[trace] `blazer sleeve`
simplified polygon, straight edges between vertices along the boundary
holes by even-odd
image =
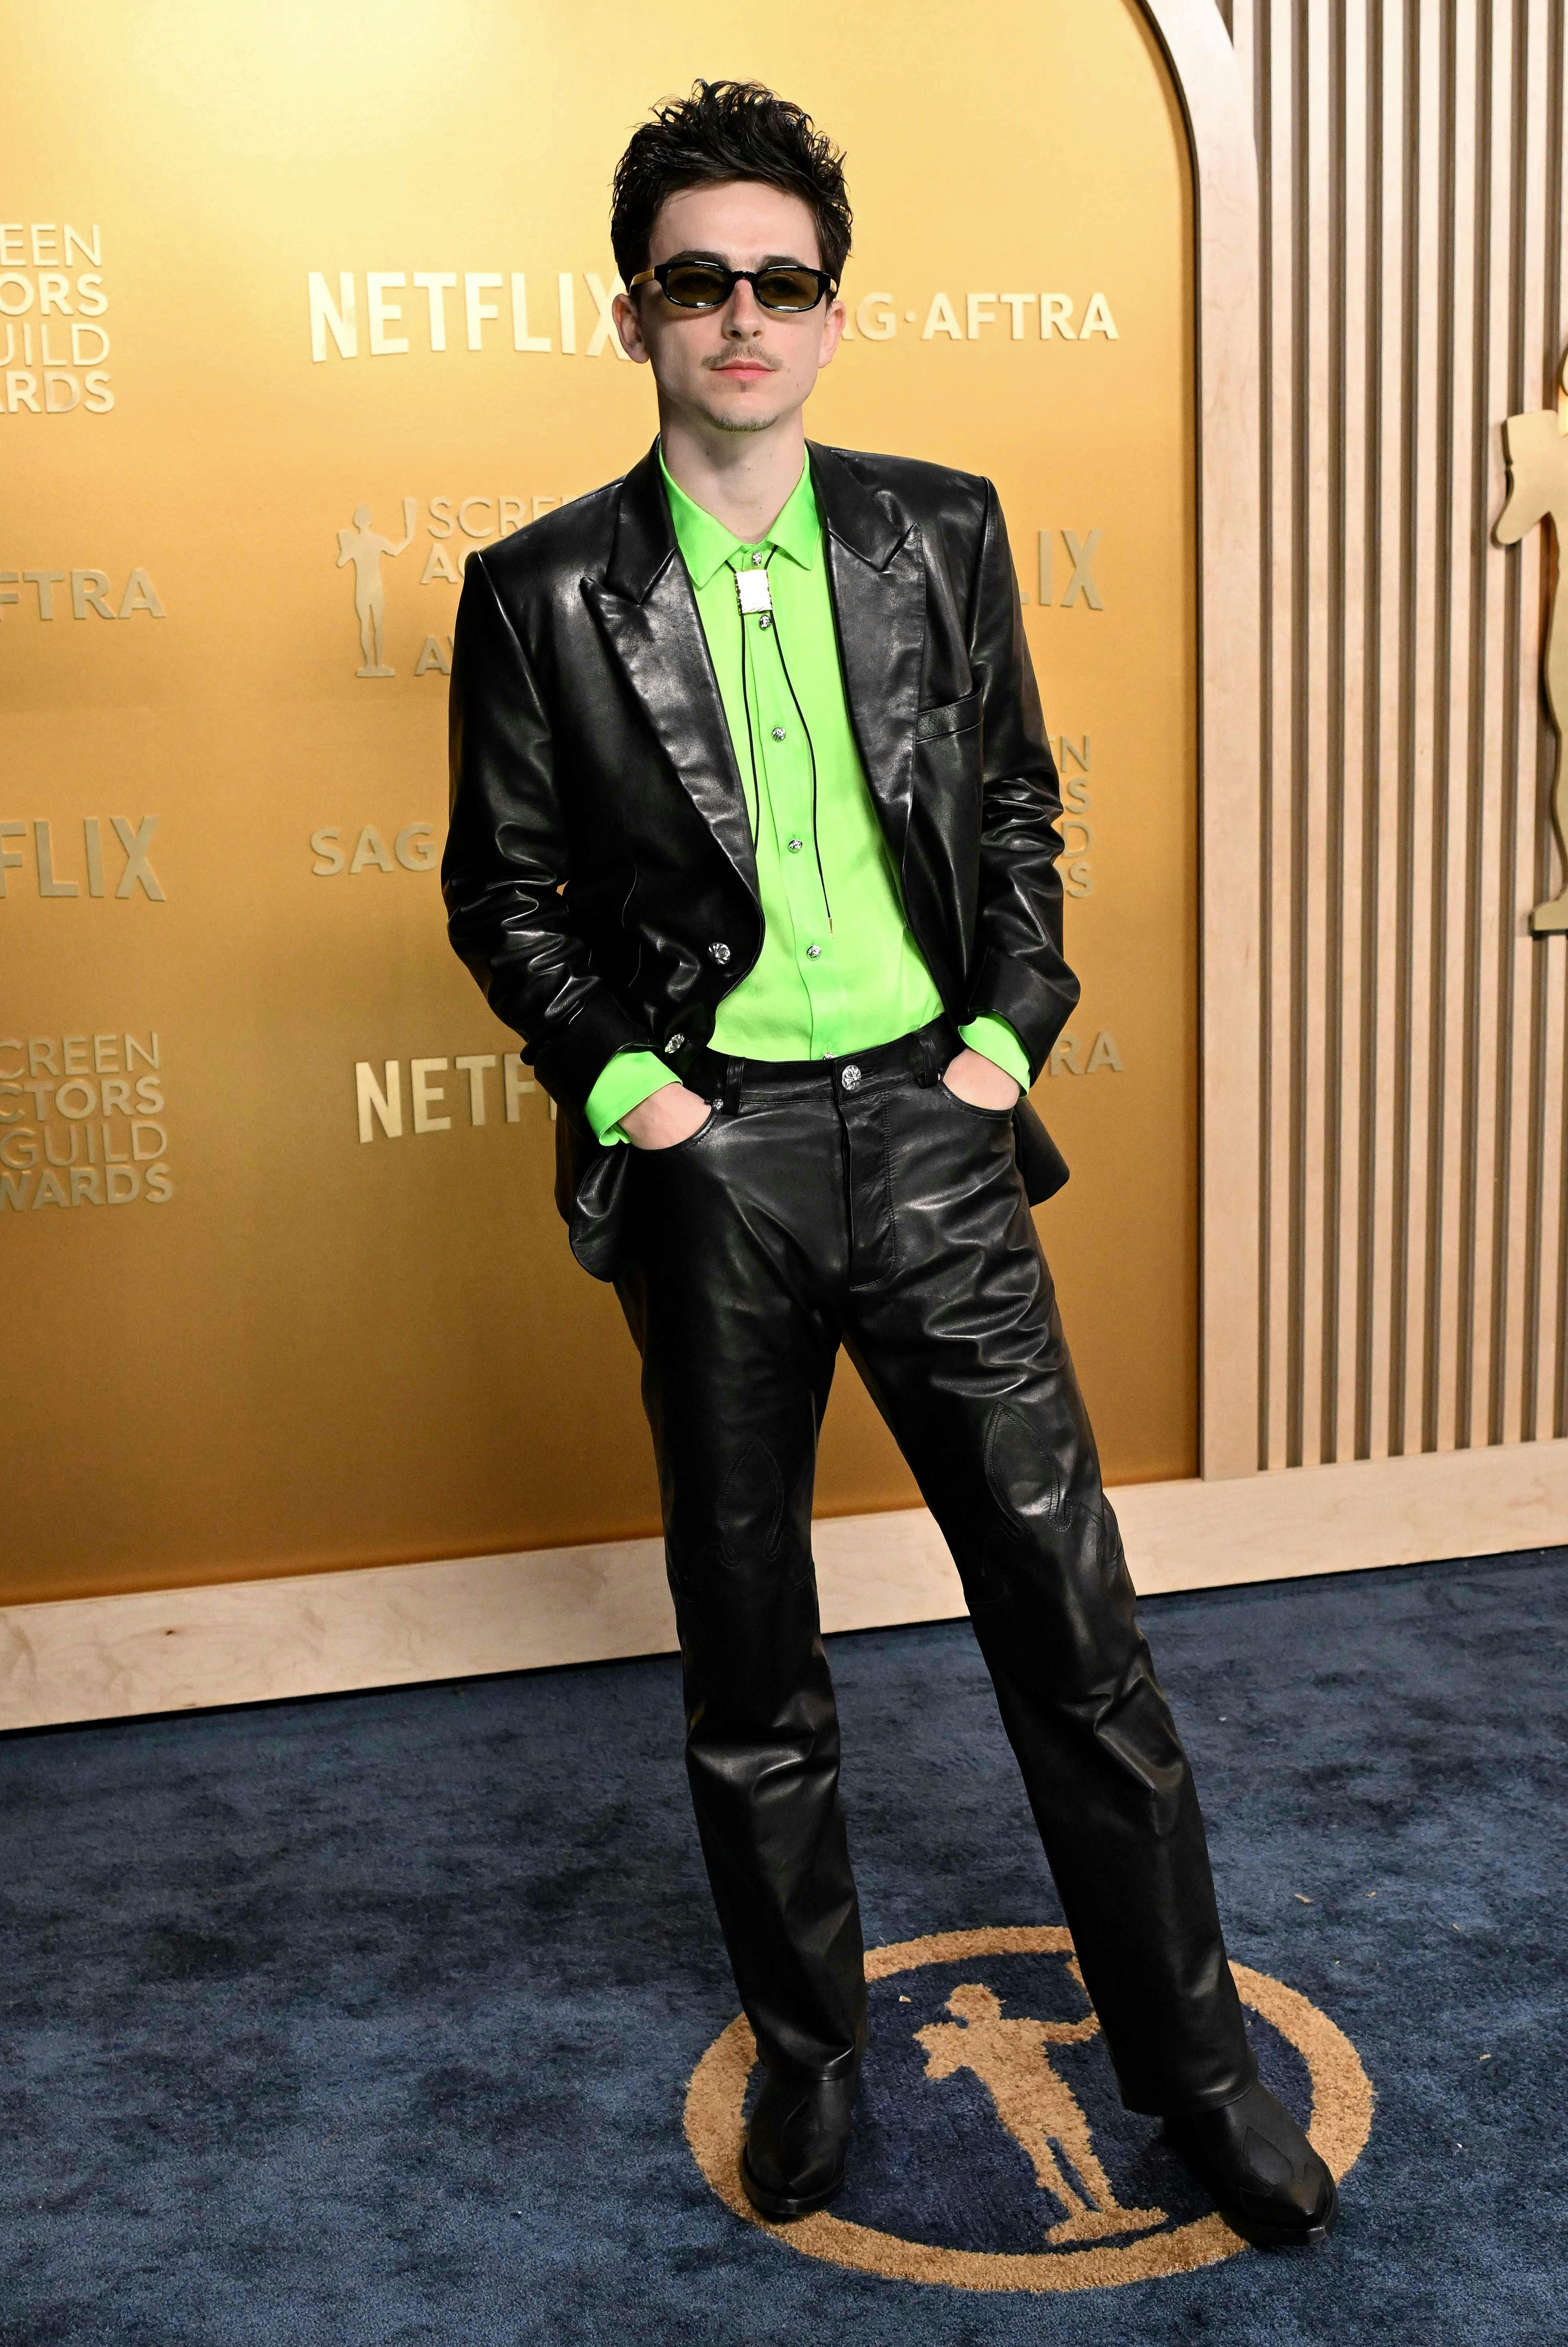
[[[1062,947],[1062,886],[1056,864],[1063,845],[1056,825],[1062,810],[1058,776],[1046,735],[1005,526],[994,487],[987,481],[980,549],[972,588],[968,626],[969,664],[981,697],[983,795],[974,984],[967,1018],[992,1015],[1010,1025],[1028,1055],[1030,1082],[1037,1077],[1080,995],[1079,983],[1065,961]]]
[[[456,623],[449,702],[450,825],[441,872],[451,944],[475,977],[495,1013],[523,1038],[523,1054],[551,1094],[581,1111],[600,1074],[616,1051],[648,1040],[592,968],[588,944],[573,925],[565,887],[570,876],[569,838],[548,711],[525,651],[478,553],[467,561]]]

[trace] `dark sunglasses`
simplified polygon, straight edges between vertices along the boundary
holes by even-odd
[[[748,282],[760,307],[776,313],[806,313],[835,291],[835,280],[826,272],[798,264],[776,262],[757,271],[733,270],[714,261],[676,259],[639,272],[629,283],[629,292],[648,282],[657,282],[668,302],[686,310],[703,311],[718,309],[729,301],[738,282]]]

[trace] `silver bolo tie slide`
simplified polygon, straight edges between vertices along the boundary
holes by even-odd
[[[765,569],[742,569],[734,572],[740,609],[743,616],[772,612],[773,609],[768,572]]]

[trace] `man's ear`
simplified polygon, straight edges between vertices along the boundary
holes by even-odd
[[[651,355],[642,335],[641,314],[634,296],[622,292],[613,298],[611,308],[620,343],[628,356],[638,363],[648,364]]]
[[[841,341],[847,320],[846,307],[842,299],[835,296],[829,304],[824,321],[823,338],[819,367],[824,367],[831,364]]]

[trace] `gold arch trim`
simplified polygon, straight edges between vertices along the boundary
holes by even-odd
[[[825,2210],[785,2225],[768,2225],[746,2198],[739,2178],[743,2103],[757,2054],[745,2017],[737,2016],[705,2052],[691,2077],[685,2106],[686,2137],[707,2183],[733,2213],[802,2254],[833,2265],[895,2279],[980,2291],[1067,2291],[1118,2286],[1196,2270],[1235,2255],[1248,2245],[1217,2212],[1169,2231],[1146,2235],[1124,2245],[1101,2244],[1080,2250],[1013,2253],[959,2250],[923,2243],[846,2221]],[[1307,2121],[1316,2146],[1338,2180],[1352,2168],[1370,2136],[1374,2093],[1355,2047],[1331,2020],[1296,1990],[1260,1973],[1233,1964],[1233,1974],[1242,2001],[1279,2031],[1307,2064],[1313,2097]],[[866,1952],[866,1981],[878,1981],[927,1966],[1004,1954],[1071,1954],[1071,1934],[1062,1926],[1013,1926],[931,1934]]]

